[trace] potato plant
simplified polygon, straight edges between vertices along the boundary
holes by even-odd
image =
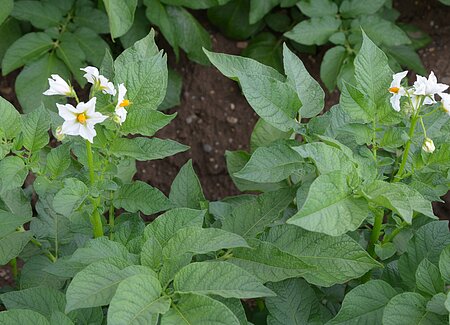
[[[0,312],[0,324],[114,324],[209,325],[276,324],[445,324],[449,321],[450,239],[447,222],[437,221],[430,205],[449,189],[450,162],[449,129],[450,95],[432,72],[428,78],[419,76],[412,86],[404,82],[407,72],[392,74],[386,55],[363,33],[364,42],[355,60],[355,84],[345,83],[340,103],[322,115],[325,94],[287,45],[283,49],[284,74],[248,58],[203,51],[210,61],[226,76],[238,81],[246,98],[260,118],[252,134],[252,152],[228,152],[226,157],[230,174],[244,194],[214,202],[207,201],[190,160],[185,164],[174,180],[168,197],[147,183],[132,179],[136,171],[135,162],[164,158],[189,149],[174,141],[152,137],[175,117],[156,110],[165,98],[169,79],[165,54],[155,46],[153,31],[114,59],[106,53],[99,68],[90,65],[80,70],[91,91],[84,97],[62,76],[53,74],[43,95],[58,99],[54,108],[42,105],[23,116],[5,99],[0,99],[0,158],[0,264],[10,263],[18,286],[0,295],[5,311]],[[159,214],[151,223],[143,216]],[[57,141],[50,141],[49,129]]]

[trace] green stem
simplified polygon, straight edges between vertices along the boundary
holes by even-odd
[[[411,124],[408,135],[409,138],[405,146],[404,152],[403,152],[401,164],[399,169],[397,173],[394,178],[393,182],[399,182],[402,178],[402,176],[404,172],[409,153],[412,140],[415,130],[416,125],[419,118],[418,116],[413,116],[411,120]]]
[[[383,239],[382,243],[384,244],[385,243],[392,242],[392,241],[403,229],[407,224],[406,222],[402,222],[399,226],[400,227],[395,228],[390,234],[385,236]]]
[[[93,211],[90,217],[90,221],[93,227],[94,238],[103,237],[103,228],[100,213],[99,215],[98,207],[100,203],[100,198],[92,198],[91,201],[93,205]],[[92,149],[91,143],[88,141],[86,141],[86,148],[88,164],[91,187],[95,184],[95,178],[94,165]]]
[[[113,192],[111,191],[110,197],[111,201],[109,209],[109,218],[110,234],[109,236],[112,241],[114,238],[115,217],[114,211],[113,198]]]
[[[12,275],[14,280],[17,280],[18,274],[17,262],[17,258],[14,258],[10,260],[10,263]]]
[[[367,250],[370,255],[374,258],[376,258],[375,249],[375,245],[378,241],[380,236],[384,215],[383,211],[376,213],[372,230],[370,238],[368,245],[368,249]]]
[[[87,140],[86,141],[86,148],[88,164],[90,180],[92,186],[93,184],[94,186],[95,180],[94,163],[93,158],[92,147],[91,143]]]
[[[383,223],[384,213],[385,212],[381,211],[375,214],[374,224],[372,230],[368,245],[367,251],[374,259],[377,257],[375,253],[375,245],[378,241],[380,236],[382,225]],[[363,283],[364,283],[370,280],[371,276],[371,271],[370,269],[361,279]]]

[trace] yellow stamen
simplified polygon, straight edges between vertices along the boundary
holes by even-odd
[[[398,94],[397,93],[399,92],[400,88],[396,87],[392,87],[388,89],[390,90],[389,91],[392,93]]]
[[[132,103],[128,100],[126,99],[122,101],[119,105],[121,107],[126,107],[130,105]]]
[[[78,122],[82,124],[86,124],[85,123],[87,119],[86,115],[84,114],[86,113],[80,113],[82,114],[78,114],[77,117]]]

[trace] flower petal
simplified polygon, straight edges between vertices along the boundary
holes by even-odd
[[[61,128],[61,132],[64,134],[69,135],[73,135],[75,136],[80,134],[80,128],[81,124],[77,122],[76,118],[75,120],[68,120],[64,122]]]
[[[58,113],[65,121],[76,120],[76,119],[78,112],[76,108],[70,104],[66,104],[64,105],[60,104],[56,104],[56,105],[58,109]]]

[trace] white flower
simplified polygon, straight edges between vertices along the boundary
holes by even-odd
[[[107,78],[102,75],[99,74],[99,70],[95,67],[89,66],[88,67],[79,69],[86,72],[83,76],[90,83],[95,87],[99,89],[105,94],[109,94],[115,97],[116,91],[114,87],[113,83],[108,80]]]
[[[407,92],[411,101],[412,106],[411,108],[414,112],[417,108],[418,110],[418,105],[419,105],[422,98],[423,98],[422,106],[423,105],[430,105],[435,103],[436,101],[433,99],[427,96],[428,97],[424,97],[420,95],[414,95],[415,89],[413,88],[409,90],[407,90]]]
[[[49,89],[44,92],[43,94],[48,96],[55,95],[60,95],[69,97],[73,97],[74,93],[74,91],[72,87],[63,79],[58,75],[56,74],[52,74],[50,79],[49,77],[48,79],[49,85]]]
[[[432,140],[433,139],[427,138],[426,137],[422,145],[422,150],[425,152],[429,153],[433,153],[435,150],[435,146]]]
[[[428,79],[424,77],[418,75],[416,80],[414,84],[415,91],[414,94],[417,95],[421,95],[430,96],[433,100],[435,94],[444,92],[449,86],[441,83],[437,83],[437,79],[434,73],[435,72],[431,72],[428,78]]]
[[[70,104],[60,105],[62,104],[57,104],[59,115],[65,120],[62,126],[61,131],[62,134],[71,135],[79,135],[92,143],[93,139],[96,135],[95,124],[103,122],[108,117],[98,112],[95,112],[96,98],[94,97],[86,103],[81,102],[75,107]]]
[[[124,108],[130,105],[130,101],[126,99],[125,98],[125,97],[127,90],[124,84],[119,84],[118,89],[118,100],[115,109],[115,116],[114,120],[121,125],[126,119],[127,114],[127,110]]]
[[[405,89],[401,86],[401,82],[403,78],[405,78],[408,72],[409,71],[402,71],[404,72],[397,73],[393,75],[393,80],[389,88],[389,92],[394,95],[390,98],[390,102],[392,106],[397,112],[400,111],[400,101],[401,97],[405,95],[406,93]]]
[[[445,113],[446,112],[449,116],[450,114],[450,94],[444,93],[440,93],[439,95],[442,99],[441,101],[442,107]]]

